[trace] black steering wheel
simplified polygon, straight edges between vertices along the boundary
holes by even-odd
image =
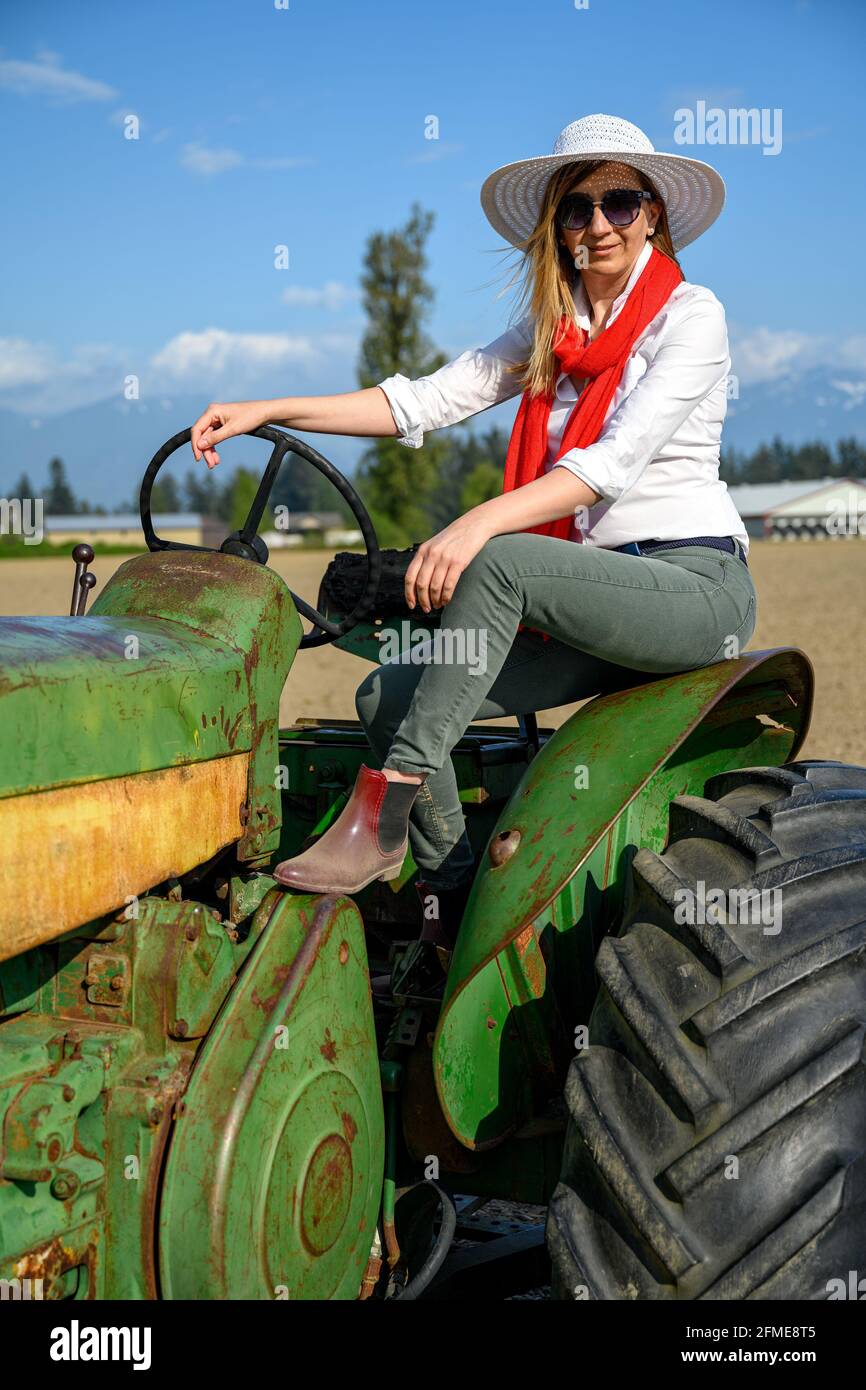
[[[149,551],[188,550],[230,554],[255,563],[266,564],[269,557],[268,547],[257,532],[281,464],[286,454],[293,453],[318,469],[345,499],[358,523],[365,544],[368,566],[366,587],[359,602],[350,614],[337,623],[329,619],[290,590],[297,610],[315,625],[314,630],[304,635],[300,643],[301,648],[326,644],[349,631],[363,614],[377,592],[382,567],[381,554],[373,524],[358,494],[346,478],[326,459],[308,444],[274,427],[263,426],[256,430],[247,432],[250,436],[267,440],[274,446],[247,516],[240,530],[232,533],[225,539],[217,552],[213,548],[166,540],[156,535],[152,524],[151,497],[154,482],[162,466],[173,453],[191,440],[191,429],[184,430],[165,442],[150,461],[142,481],[139,504],[142,528]]]

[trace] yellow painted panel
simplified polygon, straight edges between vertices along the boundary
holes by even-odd
[[[143,894],[166,879],[189,871],[243,835],[239,809],[247,798],[249,753],[0,800],[0,960],[11,957],[125,905],[131,896]]]

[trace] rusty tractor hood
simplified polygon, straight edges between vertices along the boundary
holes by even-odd
[[[280,694],[303,631],[287,586],[273,570],[219,553],[168,551],[132,557],[119,567],[84,617],[14,617],[0,620],[0,799],[197,763],[247,752],[250,764],[250,834],[261,834],[259,850],[272,847],[279,824],[279,794],[274,781]]]

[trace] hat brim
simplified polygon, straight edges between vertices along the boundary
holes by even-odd
[[[683,156],[659,153],[632,153],[619,150],[542,156],[504,165],[489,175],[482,186],[480,198],[483,210],[494,229],[513,245],[520,247],[536,226],[545,190],[550,177],[562,166],[587,161],[609,160],[626,164],[648,175],[653,181],[665,205],[674,250],[679,250],[696,240],[719,216],[725,201],[725,183],[716,170],[704,162]]]

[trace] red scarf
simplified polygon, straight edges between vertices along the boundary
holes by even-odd
[[[598,439],[611,402],[636,339],[661,310],[675,287],[685,278],[677,265],[653,247],[648,261],[615,320],[593,340],[566,315],[561,318],[553,350],[561,372],[587,380],[563,431],[557,459],[573,448],[586,448]],[[544,476],[549,415],[554,397],[554,389],[531,397],[525,390],[513,427],[506,456],[503,493]],[[526,532],[568,539],[572,529],[572,516],[524,528]]]

